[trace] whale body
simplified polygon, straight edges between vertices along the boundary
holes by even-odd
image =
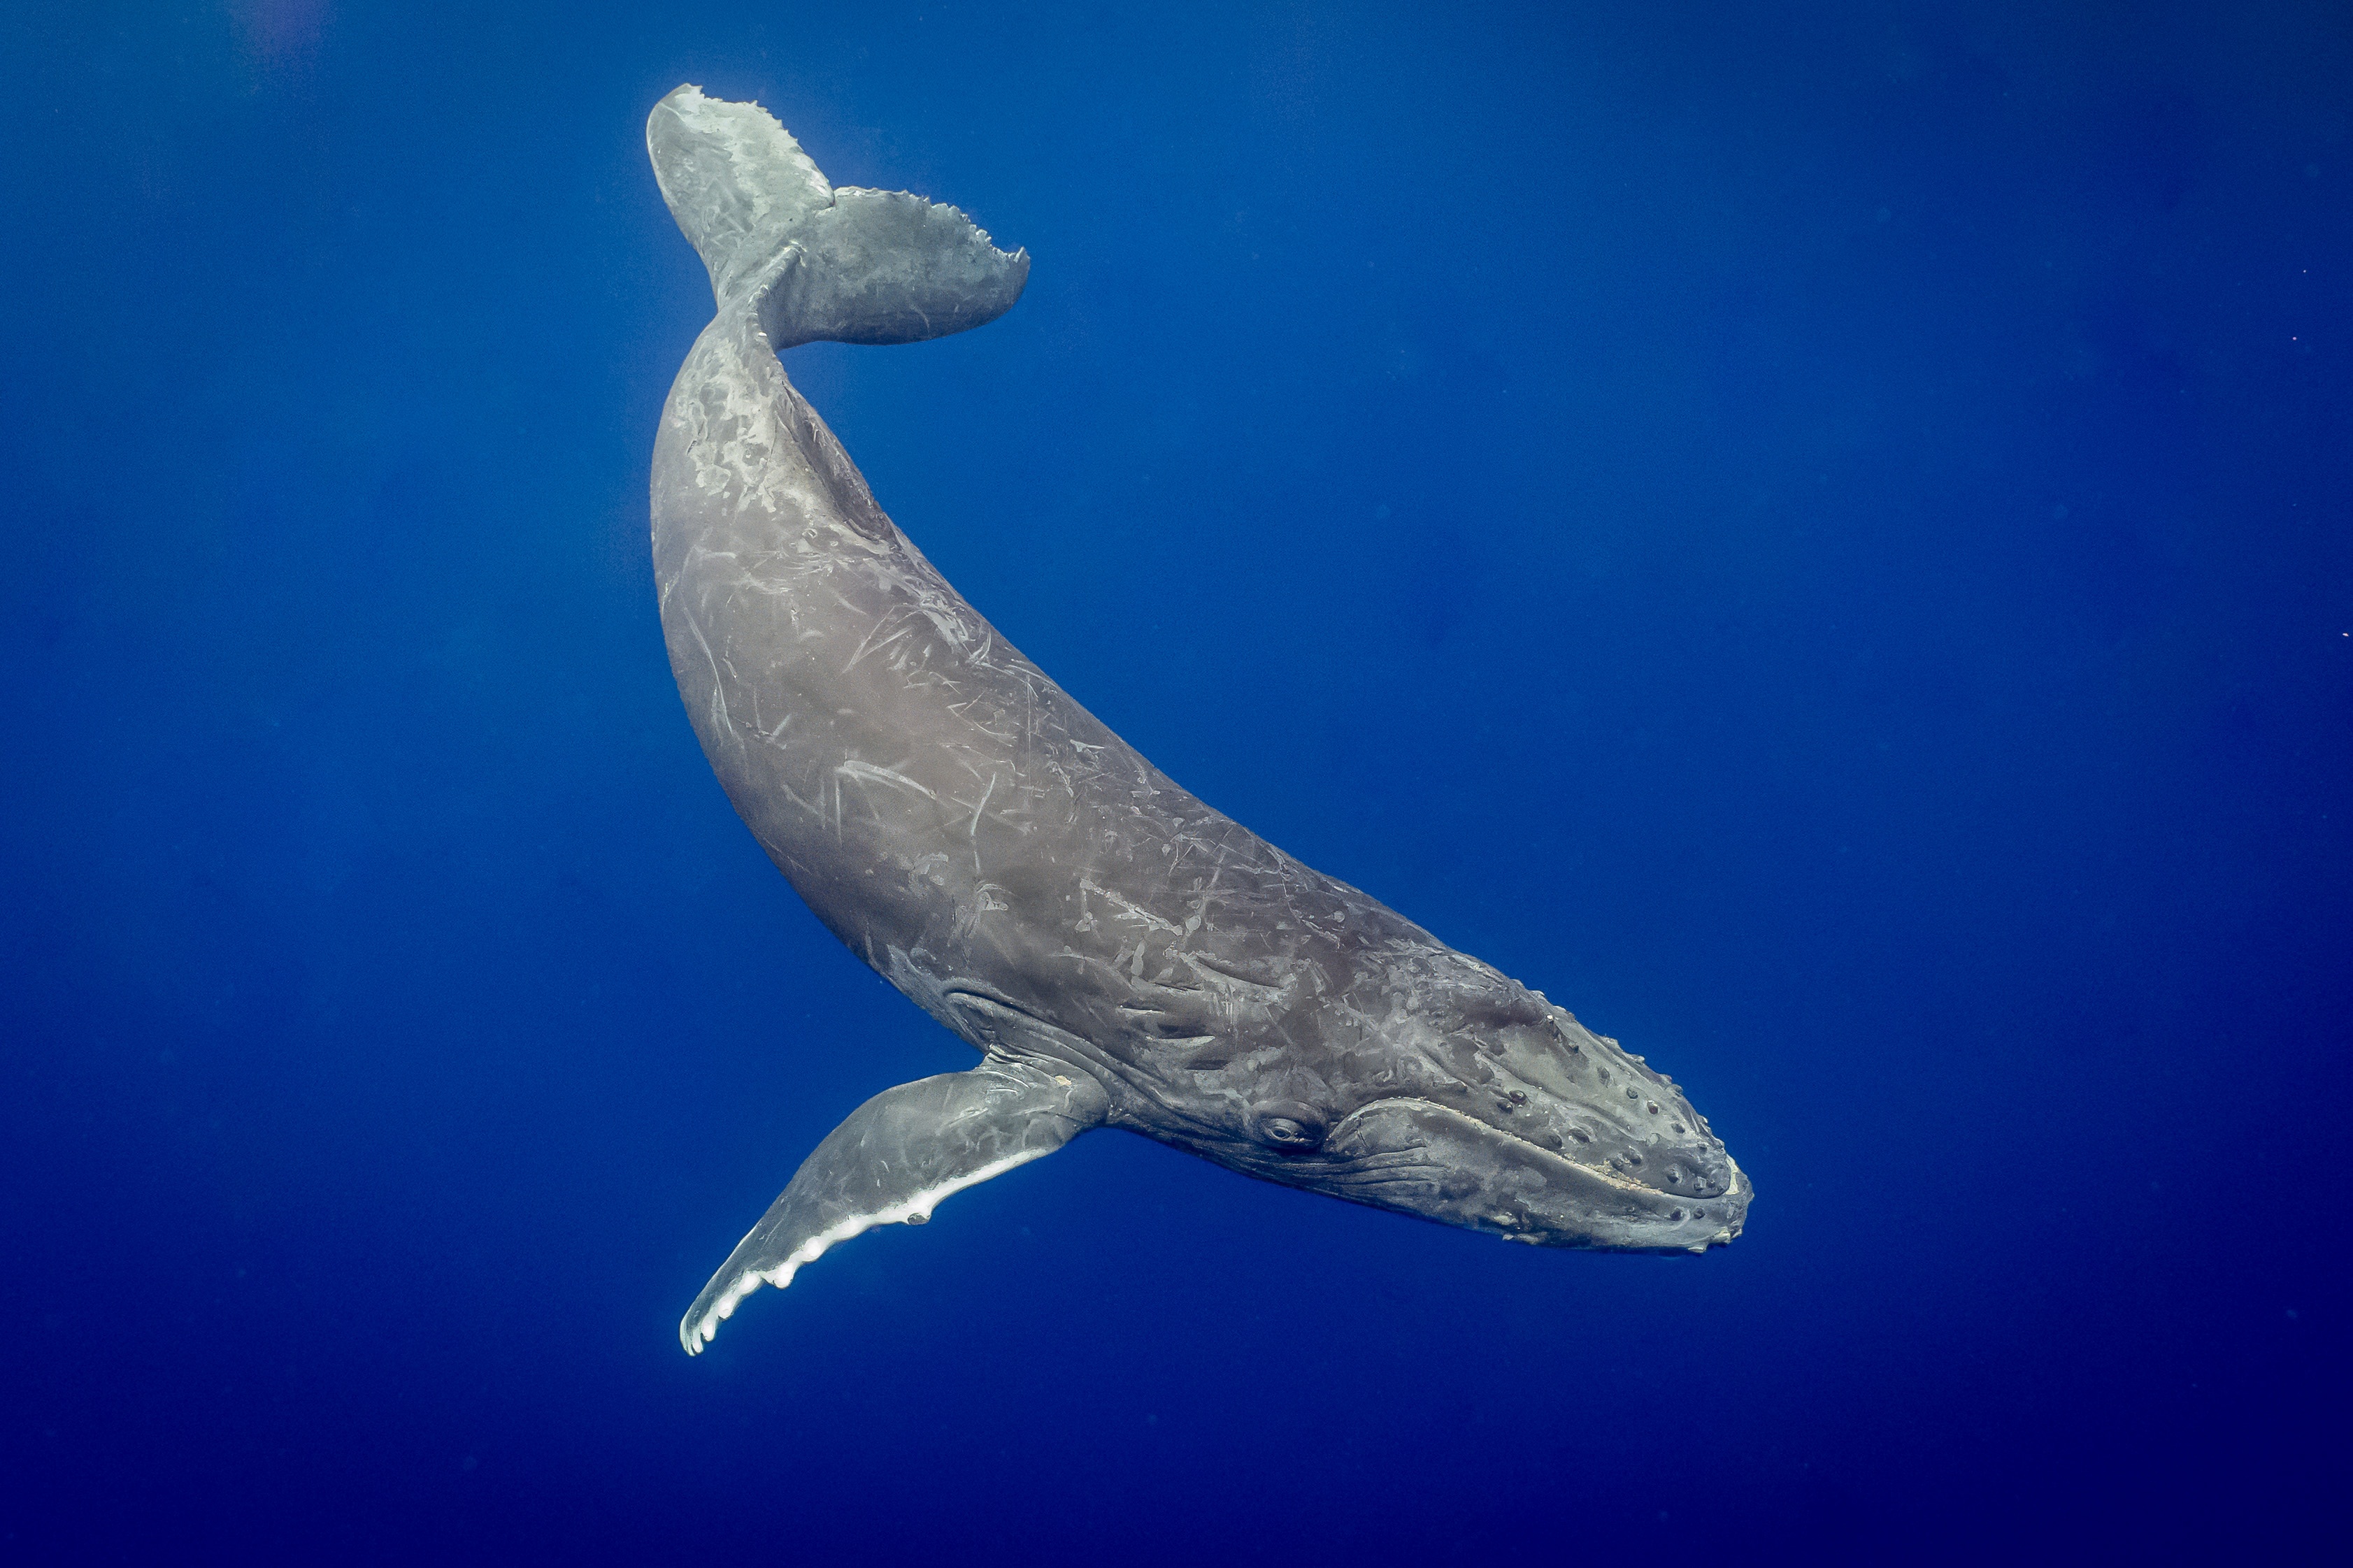
[[[942,1199],[1105,1126],[1139,1132],[1249,1175],[1535,1245],[1700,1253],[1741,1233],[1752,1186],[1672,1080],[1559,1007],[1345,884],[1305,867],[1187,793],[1129,747],[994,631],[884,514],[839,442],[786,378],[778,352],[811,341],[904,343],[980,326],[1016,302],[1029,269],[955,210],[910,195],[832,186],[776,119],[685,85],[662,99],[648,121],[648,146],[665,201],[708,268],[718,309],[681,368],[661,416],[650,483],[653,551],[666,645],[686,709],[713,769],[759,843],[830,931],[981,1056],[976,1067],[883,1090],[824,1139],[691,1304],[679,1332],[693,1353],[761,1283],[781,1286],[832,1245],[882,1223],[923,1223]]]

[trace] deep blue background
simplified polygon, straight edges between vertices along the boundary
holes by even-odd
[[[1834,1558],[2254,1552],[2341,1533],[2348,1426],[2347,1049],[2353,1019],[2353,26],[2339,5],[1405,6],[236,4],[11,5],[0,21],[0,1555],[17,1560],[907,1561],[1575,1562],[1806,1548]],[[710,299],[649,179],[642,118],[680,80],[771,106],[835,179],[951,199],[1037,259],[1027,299],[986,331],[908,350],[800,350],[790,367],[900,521],[976,604],[1071,691],[1208,802],[1559,1000],[1686,1081],[1757,1184],[1746,1237],[1703,1261],[1541,1254],[1250,1183],[1136,1139],[1105,1135],[835,1254],[685,1359],[677,1314],[810,1146],[866,1094],[966,1057],[819,929],[733,817],[679,710],[657,627],[643,534],[655,414]]]

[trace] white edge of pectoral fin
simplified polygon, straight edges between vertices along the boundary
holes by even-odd
[[[765,1284],[780,1289],[788,1286],[798,1270],[839,1243],[887,1224],[926,1224],[936,1205],[947,1197],[1054,1152],[1051,1148],[1029,1149],[917,1193],[902,1201],[868,1213],[851,1215],[805,1239],[785,1258],[769,1268],[743,1270],[699,1315],[691,1313],[681,1324],[681,1342],[689,1355],[699,1354],[714,1338],[720,1323],[733,1314],[739,1304]]]

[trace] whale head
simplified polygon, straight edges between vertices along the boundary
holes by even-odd
[[[1459,953],[1323,1003],[1207,1075],[1200,1100],[1158,1135],[1253,1176],[1534,1245],[1649,1252],[1704,1252],[1741,1234],[1753,1187],[1681,1089],[1616,1042],[1588,1030],[1565,1010]]]

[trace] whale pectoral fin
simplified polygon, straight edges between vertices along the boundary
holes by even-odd
[[[690,1354],[698,1353],[744,1297],[765,1283],[785,1287],[800,1267],[839,1242],[882,1224],[924,1224],[938,1203],[953,1194],[1050,1152],[1103,1120],[1107,1099],[1092,1079],[993,1057],[970,1071],[942,1075],[901,1085],[869,1100],[821,1142],[782,1194],[706,1285],[681,1323],[681,1341]]]

